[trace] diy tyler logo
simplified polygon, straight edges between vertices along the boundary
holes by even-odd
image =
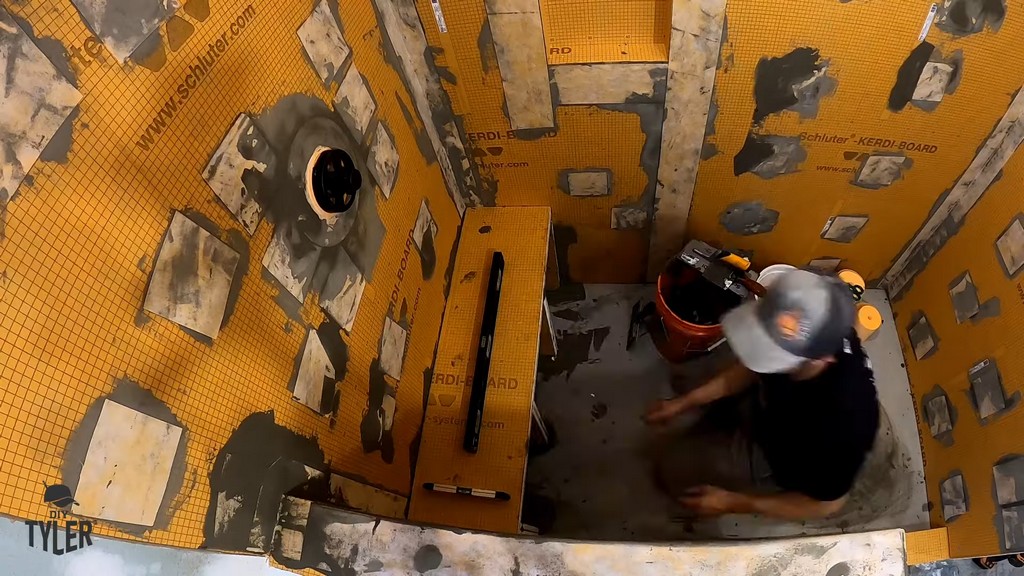
[[[25,522],[29,529],[28,542],[30,547],[37,547],[36,533],[38,528],[40,546],[44,552],[48,551],[58,556],[78,550],[91,545],[92,522],[87,520],[77,520],[67,519],[72,506],[78,504],[73,498],[71,491],[67,486],[58,484],[46,486],[45,484],[44,500],[48,506],[48,520],[26,520]]]

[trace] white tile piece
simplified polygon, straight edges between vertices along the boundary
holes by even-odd
[[[1017,216],[1010,225],[996,241],[996,247],[1004,270],[1009,277],[1013,277],[1024,265],[1024,225],[1020,216]]]
[[[940,395],[928,401],[927,408],[927,414],[929,427],[931,435],[935,437],[952,430],[952,424],[946,396]]]
[[[822,238],[842,243],[851,243],[859,234],[868,221],[868,217],[864,216],[836,216],[829,219],[823,232]]]
[[[335,369],[316,331],[309,330],[297,373],[293,395],[294,399],[319,413],[323,413],[323,400],[324,388],[326,384],[325,379],[331,379],[335,377]]]
[[[308,19],[301,25],[297,32],[304,49],[316,72],[326,87],[340,76],[344,63],[351,51],[328,4],[327,0],[321,0],[315,7]]]
[[[352,63],[345,75],[334,98],[334,104],[335,110],[341,117],[358,141],[362,141],[369,135],[368,130],[376,110],[376,103],[363,78],[354,63]]]
[[[871,188],[879,188],[888,186],[902,177],[902,171],[907,157],[900,155],[873,155],[865,159],[856,176],[855,183],[859,185]]]
[[[182,432],[181,428],[109,400],[105,400],[89,445],[75,494],[76,512],[83,516],[143,526],[153,526],[163,499]]]
[[[976,287],[969,271],[960,276],[950,288],[949,293],[951,298],[956,319],[958,324],[966,322],[971,318],[977,315],[980,309],[980,303]]]
[[[962,475],[958,474],[943,481],[940,488],[940,493],[944,520],[947,522],[967,512],[967,503]]]
[[[402,368],[404,360],[408,332],[401,326],[390,318],[386,318],[381,340],[381,367],[385,374],[397,380],[401,379]]]
[[[569,172],[567,176],[568,184],[568,191],[571,196],[606,196],[611,194],[611,176],[609,171],[603,170],[587,171]]]
[[[809,262],[807,267],[813,270],[824,273],[833,273],[837,271],[842,259],[826,258],[823,259],[816,259]]]
[[[996,498],[1000,505],[1010,505],[1024,502],[1024,458],[1017,457],[993,466],[993,477],[995,486]]]
[[[378,123],[367,162],[370,171],[385,197],[390,198],[397,176],[399,157],[392,138],[382,121]]]
[[[277,226],[262,262],[267,271],[300,303],[304,301],[321,249],[312,246],[303,238],[302,233],[297,227],[283,222]],[[301,256],[295,254],[292,246],[306,245]]]
[[[251,176],[257,173],[271,179],[276,165],[276,158],[267,141],[247,114],[239,114],[211,158],[203,173],[204,180],[216,195],[243,226],[250,235],[254,234],[261,217],[261,208],[258,200],[259,194],[258,181]]]
[[[180,212],[175,212],[156,259],[144,303],[144,309],[210,338],[217,338],[222,324],[231,286],[239,259],[238,253]]]
[[[915,88],[912,99],[920,101],[937,102],[941,101],[952,77],[953,73],[953,67],[949,64],[942,62],[927,62]]]
[[[432,240],[436,238],[438,227],[430,211],[425,198],[421,204],[413,230],[413,240],[417,248],[422,250],[424,237],[429,232]]]
[[[378,516],[404,519],[408,500],[406,497],[391,493],[333,473],[330,478],[330,488],[335,503],[353,509]]]
[[[611,63],[607,64],[576,64],[552,66],[552,79],[557,88],[559,105],[608,104],[643,101],[653,102],[659,82],[663,85],[667,74],[667,66],[663,63]]]
[[[1003,535],[1003,539],[1004,549],[1008,551],[1017,551],[1024,550],[1024,505],[1020,505],[1002,509]]]
[[[340,249],[323,288],[320,293],[319,304],[340,326],[345,331],[351,333],[359,308],[366,283],[365,279],[344,249]]]
[[[637,230],[646,228],[648,223],[649,216],[646,210],[640,208],[627,206],[617,206],[612,208],[611,221],[611,228],[618,230]]]
[[[920,318],[909,331],[908,335],[915,354],[915,359],[920,360],[924,359],[934,348],[936,344],[930,324],[926,317],[922,314]]]
[[[0,140],[4,145],[0,147],[0,208],[15,196],[20,185],[54,135],[82,99],[82,95],[53,65],[15,21],[7,11],[0,7],[0,65],[6,72],[0,82]]]
[[[179,0],[72,0],[85,22],[119,62],[125,62],[142,43],[176,12],[180,5]]]
[[[485,4],[488,22],[502,80],[508,116],[512,130],[550,128],[555,126],[546,50],[539,0],[487,0]]]

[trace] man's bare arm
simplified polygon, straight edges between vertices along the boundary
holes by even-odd
[[[737,362],[720,373],[702,386],[681,397],[690,408],[700,407],[719,399],[739,394],[751,386],[756,380],[756,375],[742,364]]]
[[[738,394],[751,386],[756,380],[756,375],[740,363],[737,362],[714,377],[698,388],[688,393],[669,400],[663,400],[655,404],[649,409],[645,418],[648,422],[654,424],[667,422],[682,413],[708,404],[722,398]]]
[[[758,495],[728,491],[714,486],[700,486],[688,490],[679,500],[683,505],[702,516],[718,516],[724,514],[758,514],[775,518],[790,520],[803,520],[824,518],[840,512],[846,502],[846,496],[834,501],[820,501],[796,492],[788,492],[766,495]]]
[[[819,519],[834,515],[842,509],[846,502],[846,497],[833,501],[819,501],[802,494],[794,492],[787,492],[779,494],[761,495],[739,494],[736,513],[757,514],[787,520],[796,520]]]

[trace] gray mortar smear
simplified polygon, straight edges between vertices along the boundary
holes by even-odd
[[[654,68],[650,72],[655,91],[651,98],[630,96],[624,104],[613,104],[599,105],[598,108],[616,112],[637,114],[641,130],[645,137],[639,160],[639,165],[647,177],[647,184],[637,202],[638,206],[653,216],[655,212],[655,202],[662,143],[662,131],[665,115],[664,103],[667,89],[666,69]],[[559,266],[568,268],[568,261],[559,256]],[[634,98],[642,99],[645,103],[633,103]],[[646,270],[646,264],[640,268]]]
[[[270,411],[248,415],[232,433],[226,444],[219,450],[209,472],[210,500],[206,513],[203,547],[229,551],[244,551],[251,546],[251,533],[258,527],[263,534],[271,534],[276,523],[282,496],[298,486],[309,483],[311,491],[319,493],[325,498],[329,495],[329,475],[324,474],[321,480],[307,481],[306,466],[322,471],[328,467],[316,439],[303,436],[275,422],[274,413]],[[233,514],[220,514],[221,531],[215,533],[218,522],[218,495],[225,501],[235,500],[239,504]]]
[[[911,100],[919,80],[926,65],[934,53],[936,47],[927,41],[923,41],[911,51],[900,66],[888,100],[888,110],[895,112],[901,112]]]
[[[935,20],[935,24],[939,29],[952,35],[963,36],[979,33],[988,25],[993,32],[998,32],[1006,16],[1006,6],[1003,0],[949,0],[945,2],[939,2],[939,8]]]
[[[605,340],[610,333],[610,327],[604,326],[578,333],[560,332],[558,336],[558,348],[556,357],[542,357],[537,370],[548,380],[562,374],[568,379],[579,365],[585,363],[594,363],[600,360],[590,358],[591,350],[599,351]]]
[[[585,290],[583,284],[572,281],[569,258],[568,257],[570,247],[578,242],[578,236],[575,228],[569,225],[553,224],[553,232],[560,283],[558,289],[546,291],[546,295],[549,305],[556,306],[562,303],[582,300],[585,296]]]
[[[449,255],[448,263],[446,267],[443,279],[443,294],[446,300],[449,294],[456,261],[457,252],[460,241],[463,228],[462,222],[460,221],[456,230],[455,238],[451,247]],[[435,347],[437,345],[435,341]]]
[[[426,45],[424,54],[428,75],[422,80],[431,116],[429,120],[433,125],[448,155],[458,190],[449,190],[449,194],[459,194],[468,207],[495,206],[496,181],[482,179],[476,163],[469,160],[465,145],[468,141],[461,118],[455,116],[449,95],[443,88],[430,46]],[[384,56],[384,60],[398,75],[408,92],[412,84],[405,71],[376,2],[389,0],[376,0],[372,3],[380,34],[380,49]],[[397,15],[407,24],[422,28],[414,2],[403,1],[395,4]]]
[[[308,221],[319,222],[306,201],[303,181],[304,167],[282,166],[290,161],[294,149],[314,149],[318,144],[358,151],[351,155],[359,171],[365,175],[356,210],[355,222],[348,234],[339,245],[345,249],[368,282],[372,279],[374,266],[380,251],[385,231],[376,207],[376,194],[365,163],[365,147],[356,144],[338,116],[319,99],[303,94],[292,94],[284,97],[254,118],[254,123],[266,138],[279,163],[279,168],[271,178],[265,178],[259,189],[267,191],[258,199],[268,219],[276,225],[286,222]],[[318,287],[310,285],[310,290],[318,291]],[[314,245],[304,241],[310,250]],[[311,235],[304,230],[303,237]],[[321,258],[329,255],[327,249]]]
[[[481,29],[478,36],[477,43],[478,50],[480,57],[482,70],[485,75],[493,71],[498,70],[498,64],[497,57],[493,42],[493,38],[488,18],[484,17],[482,21]]]
[[[779,219],[779,212],[765,207],[761,202],[755,201],[751,202],[742,202],[731,204],[720,214],[719,221],[720,225],[732,234],[747,236],[771,232],[777,224]]]
[[[929,411],[928,406],[930,401],[939,397],[945,397],[951,425],[951,430],[939,434],[933,437],[942,444],[947,447],[952,446],[954,442],[953,434],[958,420],[958,413],[949,396],[941,386],[937,385],[921,398],[921,413],[924,418],[926,427],[930,427],[930,423],[928,417]]]
[[[103,520],[101,521],[127,533],[141,537],[149,530],[168,530],[173,515],[175,499],[183,487],[187,467],[186,454],[188,431],[167,405],[158,399],[148,390],[126,377],[114,380],[114,389],[109,395],[101,396],[90,405],[85,414],[69,437],[61,466],[61,483],[69,487],[72,493],[76,492],[89,447],[104,403],[107,399],[172,425],[179,427],[182,431],[172,464],[165,492],[152,527]]]
[[[47,58],[58,72],[72,85],[78,88],[78,78],[70,63],[70,57],[65,45],[55,38],[36,35],[30,21],[11,13],[10,14],[17,24]],[[72,146],[74,125],[80,111],[80,107],[76,106],[51,138],[40,154],[39,161],[66,163]],[[31,185],[26,176],[25,183]],[[16,197],[15,193],[10,200]]]
[[[360,425],[360,435],[362,447],[365,454],[380,451],[382,461],[388,464],[393,464],[395,450],[393,428],[383,428],[383,403],[386,395],[394,395],[388,393],[390,388],[378,357],[373,360],[369,369],[367,403]],[[397,404],[392,419],[399,413]]]
[[[716,144],[707,141],[710,137],[716,134],[716,122],[719,111],[719,106],[717,100],[717,87],[713,87],[705,129],[704,140],[701,152],[701,160],[707,160],[719,154],[719,151]]]
[[[979,305],[978,310],[974,316],[970,320],[972,324],[976,325],[986,319],[999,317],[1001,313],[1001,305],[999,297],[992,297]]]
[[[422,157],[426,160],[428,164],[437,164],[437,159],[436,154],[431,143],[429,136],[419,120],[415,119],[411,111],[406,105],[404,100],[398,92],[395,92],[395,98],[399,106],[401,112],[407,124],[413,131],[417,147]]]
[[[803,119],[816,117],[821,98],[830,95],[835,89],[835,80],[827,76],[828,60],[821,60],[818,49],[807,47],[799,47],[782,56],[772,58],[762,57],[755,68],[754,96],[756,105],[753,117],[753,125],[759,125],[767,116],[789,109],[798,112]]]
[[[760,136],[760,140],[771,145],[773,149],[773,154],[759,163],[751,171],[764,179],[770,179],[782,175],[798,171],[799,165],[807,159],[807,153],[802,145],[799,137],[773,136]]]

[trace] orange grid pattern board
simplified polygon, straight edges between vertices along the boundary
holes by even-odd
[[[472,208],[466,212],[453,279],[453,286],[440,337],[415,480],[410,500],[409,519],[417,522],[507,533],[518,533],[536,374],[551,211],[544,207]],[[505,261],[478,453],[472,455],[463,449],[463,438],[493,253],[501,252]],[[506,492],[512,499],[503,501],[428,491],[422,484],[435,483]]]
[[[671,0],[541,0],[540,4],[549,64],[563,64],[605,62],[650,62],[667,61],[671,23]]]
[[[441,3],[448,32],[440,32],[429,0],[418,0],[417,5],[429,45],[442,49],[434,56],[437,65],[451,72],[457,83],[443,83],[452,100],[453,111],[463,119],[468,147],[472,148],[481,174],[497,186],[496,202],[498,206],[551,206],[554,226],[573,226],[577,240],[568,249],[568,270],[573,280],[591,282],[640,282],[646,273],[648,230],[616,230],[611,228],[611,207],[639,201],[649,181],[639,162],[646,137],[637,114],[590,106],[562,106],[555,108],[557,129],[536,140],[518,139],[510,130],[509,120],[503,111],[504,97],[502,79],[489,44],[483,54],[478,47],[486,16],[483,3],[470,0],[451,0]],[[584,198],[570,196],[557,187],[561,170],[594,167],[610,169],[612,176],[612,193],[608,196]],[[633,10],[633,2],[624,2],[620,10]],[[572,23],[576,28],[587,24],[579,18]],[[637,2],[635,6],[647,6],[648,2]],[[545,29],[551,24],[545,14]],[[557,13],[570,17],[559,8]]]
[[[947,525],[950,555],[955,558],[1000,554],[1001,540],[995,524],[1002,522],[994,494],[993,465],[1004,456],[1021,453],[1021,439],[1024,435],[1024,410],[1018,405],[983,425],[971,401],[970,368],[983,359],[995,360],[1007,398],[1021,394],[1024,384],[1024,276],[1006,278],[995,249],[995,242],[1021,210],[1024,178],[1024,156],[1018,151],[1005,165],[1003,178],[990,186],[966,218],[960,231],[933,257],[902,298],[893,303],[918,414],[918,424],[923,447],[929,501],[936,503],[931,515],[932,526]],[[1001,312],[995,317],[958,324],[948,287],[963,271],[969,271],[982,301],[999,298]],[[953,443],[948,447],[932,436],[920,401],[938,386],[944,390],[952,413],[956,414],[952,432]],[[962,473],[968,500],[968,512],[946,524],[943,517],[939,484],[956,470]],[[939,341],[933,355],[917,361],[906,330],[917,311],[923,311]]]
[[[82,98],[69,159],[63,164],[38,162],[31,172],[32,179],[7,206],[5,238],[0,241],[0,390],[0,447],[0,514],[35,519],[46,515],[40,486],[58,482],[67,440],[90,405],[113,388],[115,380],[129,377],[167,404],[188,432],[186,481],[167,530],[149,530],[144,538],[156,543],[193,548],[200,545],[210,493],[208,479],[212,461],[239,422],[252,413],[273,410],[277,423],[317,440],[332,468],[404,495],[409,493],[410,447],[422,424],[423,372],[431,365],[445,301],[443,273],[422,281],[415,262],[404,275],[407,241],[424,197],[437,224],[437,270],[445,270],[460,222],[436,165],[428,164],[418,151],[415,128],[405,121],[401,108],[415,109],[399,75],[382,59],[378,26],[371,2],[343,2],[339,13],[355,62],[375,96],[378,117],[390,127],[402,161],[390,200],[377,191],[377,205],[386,233],[372,281],[367,284],[351,336],[345,336],[349,358],[336,425],[293,400],[287,387],[308,328],[318,326],[324,317],[312,294],[301,310],[304,326],[291,322],[274,300],[278,290],[261,277],[261,262],[272,235],[272,224],[264,221],[250,240],[251,257],[236,310],[211,347],[201,343],[161,317],[136,326],[152,262],[173,210],[193,207],[224,229],[242,230],[203,181],[201,171],[236,116],[242,112],[257,114],[290,93],[306,93],[330,105],[332,96],[306,61],[296,30],[314,8],[311,1],[213,0],[207,19],[192,21],[196,31],[155,71],[130,64],[121,67],[108,53],[73,61]],[[395,459],[386,464],[379,453],[364,453],[358,428],[367,404],[368,376],[393,295],[409,303],[411,330],[394,420]],[[70,2],[28,1],[8,8],[31,23],[37,37],[54,37],[78,55],[92,35]],[[210,73],[166,122],[147,151],[137,143],[201,54],[236,22],[246,22]],[[129,534],[99,522],[96,533],[131,538]]]
[[[700,163],[687,235],[735,249],[752,250],[758,267],[780,262],[802,265],[815,258],[835,256],[870,280],[881,277],[941,194],[951,188],[1002,115],[1024,80],[1024,69],[1010,64],[1024,37],[1024,19],[1009,14],[997,32],[991,29],[959,38],[932,26],[926,38],[947,57],[962,49],[964,61],[962,80],[954,93],[945,96],[934,111],[927,112],[910,105],[897,114],[886,108],[900,66],[916,46],[932,0],[915,0],[897,3],[812,1],[793,3],[730,0],[726,5],[728,29],[716,78],[715,98],[718,112],[714,135],[708,137],[720,153]],[[803,119],[793,110],[771,115],[755,133],[799,138],[808,155],[795,172],[764,179],[753,173],[734,175],[734,156],[742,149],[753,120],[755,68],[761,58],[782,56],[802,46],[817,49],[837,83],[834,95],[822,97],[816,117]],[[890,186],[872,191],[852,184],[862,153],[899,153],[901,143],[925,146],[924,151],[905,152],[914,165]],[[733,203],[757,201],[780,214],[774,232],[749,236],[730,234],[719,223],[720,215]],[[828,218],[840,214],[870,216],[867,225],[852,243],[844,244],[819,238]]]

